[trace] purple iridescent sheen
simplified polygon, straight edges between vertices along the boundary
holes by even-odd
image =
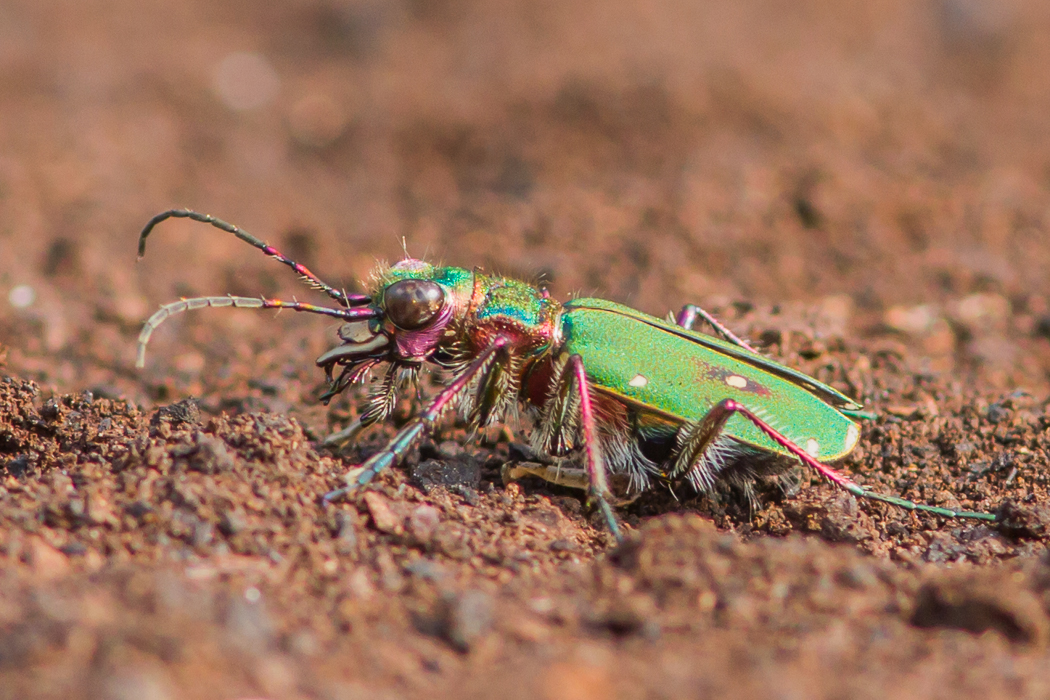
[[[425,359],[440,341],[446,327],[453,317],[453,305],[446,303],[432,323],[424,328],[417,331],[400,331],[395,335],[395,339],[399,356],[405,359]]]

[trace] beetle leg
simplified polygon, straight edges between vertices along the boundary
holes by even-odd
[[[680,445],[672,472],[673,475],[685,474],[696,488],[705,492],[711,492],[720,473],[721,461],[716,445],[724,427],[733,413],[728,410],[719,410],[725,402],[721,402],[706,414],[702,420],[692,426],[682,435]]]
[[[726,340],[748,351],[759,354],[756,350],[720,322],[712,315],[700,307],[692,304],[685,304],[674,319],[677,325],[687,330],[693,330],[697,317],[701,318]]]
[[[512,403],[519,390],[517,378],[520,374],[521,360],[513,353],[505,350],[503,356],[489,365],[488,369],[479,378],[477,395],[474,397],[473,406],[469,413],[469,421],[478,428],[486,426],[503,415],[508,405]]]
[[[501,468],[501,477],[505,485],[527,476],[535,476],[555,485],[582,490],[589,489],[589,479],[586,469],[562,466],[562,462],[569,462],[569,460],[560,460],[556,465],[548,465],[530,462],[507,463]]]
[[[586,469],[564,465],[571,464],[571,459],[559,459],[552,465],[528,462],[505,463],[501,470],[501,477],[504,485],[528,476],[535,476],[549,483],[564,487],[582,490],[588,490],[590,483],[589,477]],[[641,495],[641,491],[636,489],[632,490],[628,474],[610,474],[611,489],[610,504],[617,506],[625,506],[635,501]]]
[[[568,358],[566,369],[570,376],[570,381],[574,381],[580,398],[580,411],[581,429],[584,443],[585,461],[589,484],[588,495],[597,505],[617,542],[623,542],[623,537],[616,519],[609,504],[611,500],[605,466],[598,437],[597,423],[588,382],[582,358],[574,354]]]
[[[323,446],[340,450],[361,434],[370,424],[366,425],[362,420],[362,416],[359,415],[345,428],[329,435],[322,442]]]
[[[478,354],[465,370],[440,392],[420,414],[401,429],[384,449],[373,455],[363,464],[347,474],[347,486],[330,492],[323,497],[324,502],[330,502],[367,484],[380,472],[396,463],[434,424],[443,414],[448,407],[458,401],[479,375],[483,375],[493,362],[497,361],[497,356],[509,341],[500,337],[494,343]]]
[[[363,413],[357,417],[346,427],[325,437],[322,443],[323,446],[334,450],[338,453],[343,451],[344,448],[359,437],[364,432],[379,422],[379,418],[370,416]]]
[[[532,447],[537,453],[551,455],[565,455],[576,446],[578,429],[579,403],[579,394],[573,390],[573,381],[568,369],[567,357],[562,357],[555,362],[549,389],[543,403],[539,424],[532,437]]]
[[[534,444],[538,451],[550,454],[558,454],[578,446],[581,436],[584,449],[588,496],[597,504],[610,530],[618,541],[622,541],[619,527],[609,504],[611,500],[606,470],[598,436],[597,422],[582,357],[573,354],[559,365],[544,405],[541,424],[536,434],[539,438]]]
[[[719,432],[732,414],[739,413],[744,416],[771,439],[800,460],[804,464],[812,468],[831,482],[855,496],[886,503],[908,510],[926,512],[944,517],[974,519],[989,521],[996,521],[998,516],[994,514],[963,511],[915,503],[905,499],[871,492],[830,467],[817,460],[788,438],[767,423],[750,410],[734,400],[726,399],[715,405],[699,425],[709,424],[715,428],[715,433]]]

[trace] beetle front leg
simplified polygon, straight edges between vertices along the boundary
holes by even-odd
[[[758,354],[758,352],[719,321],[712,315],[700,307],[692,304],[685,304],[676,317],[676,324],[687,330],[694,330],[695,322],[698,317],[703,320],[725,339],[738,346],[751,352]]]
[[[436,396],[433,400],[418,416],[403,427],[385,447],[347,475],[347,486],[330,492],[323,497],[324,502],[330,502],[349,493],[367,484],[380,472],[398,462],[401,458],[434,424],[443,414],[448,407],[458,400],[469,387],[473,380],[487,371],[492,363],[498,360],[497,354],[507,345],[506,339],[497,339],[494,343],[480,353],[469,366]]]
[[[944,517],[996,521],[998,516],[994,514],[963,511],[920,504],[901,498],[872,492],[816,459],[794,442],[766,422],[749,409],[732,399],[726,399],[715,405],[693,431],[699,449],[693,453],[699,458],[712,445],[730,417],[735,413],[741,414],[771,439],[800,460],[837,486],[857,497],[878,501],[908,510],[926,512]],[[694,444],[692,435],[686,445]]]
[[[325,437],[321,444],[325,447],[339,451],[354,441],[366,430],[373,425],[375,425],[375,422],[365,422],[361,416],[358,416],[346,427]]]

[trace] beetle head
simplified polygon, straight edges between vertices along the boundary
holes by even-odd
[[[343,370],[338,379],[332,382],[326,397],[330,397],[361,377],[376,364],[388,362],[404,365],[418,365],[428,359],[437,349],[454,314],[456,305],[458,276],[451,280],[447,272],[456,268],[436,268],[431,264],[413,259],[405,259],[389,267],[383,267],[374,275],[375,284],[370,294],[376,314],[374,318],[343,324],[338,333],[343,343],[320,356],[316,363],[324,368],[330,379],[335,366],[342,366]]]

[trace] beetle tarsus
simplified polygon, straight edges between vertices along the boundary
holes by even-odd
[[[322,503],[326,505],[333,503],[338,500],[339,500],[348,494],[353,490],[349,486],[330,491],[323,495],[321,499]]]
[[[329,435],[322,441],[322,446],[332,449],[340,450],[358,437],[369,425],[363,424],[361,416],[357,416],[352,423],[345,428]]]
[[[996,513],[988,513],[964,511],[916,503],[906,499],[870,492],[862,486],[854,483],[845,489],[855,496],[886,503],[907,510],[926,512],[946,518],[969,519],[975,519],[990,522],[997,522],[999,517]]]
[[[624,541],[624,535],[616,517],[607,499],[601,496],[596,496],[597,503],[606,525],[614,538],[617,544],[622,544]]]

